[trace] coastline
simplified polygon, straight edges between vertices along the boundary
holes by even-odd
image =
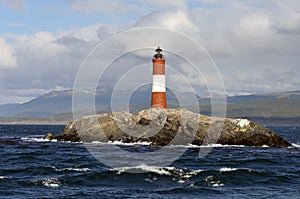
[[[18,118],[17,116],[16,118],[12,117],[0,117],[0,125],[67,125],[71,119],[67,120],[57,121],[53,121],[42,118],[30,119]],[[300,126],[300,117],[293,117],[289,118],[285,117],[253,117],[241,116],[238,118],[243,118],[248,119],[252,121],[261,125],[270,126]],[[232,118],[234,117],[230,117],[228,118]]]

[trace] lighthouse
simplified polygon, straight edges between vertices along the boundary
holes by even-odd
[[[165,61],[164,57],[162,53],[162,48],[161,50],[159,46],[155,51],[156,52],[152,59],[153,65],[153,74],[152,91],[151,108],[166,108],[166,95],[165,76]]]

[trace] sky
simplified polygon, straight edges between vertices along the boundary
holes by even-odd
[[[53,90],[72,89],[76,75],[84,59],[89,55],[90,51],[102,42],[125,31],[137,28],[157,27],[179,32],[191,38],[202,45],[214,61],[221,75],[226,92],[230,95],[300,90],[300,1],[296,0],[166,0],[57,0],[42,1],[36,0],[0,0],[0,104],[11,103],[22,103]],[[110,73],[104,78],[108,83],[124,64],[135,66],[147,62],[147,57],[141,52],[132,56],[126,56],[112,67]],[[178,63],[177,69],[194,85],[200,84],[192,69],[181,61],[175,62],[175,57],[173,61],[169,61],[170,65]],[[133,42],[129,40],[125,40],[112,48],[129,49]],[[159,36],[170,44],[180,42],[178,38],[162,34]],[[180,80],[171,82],[173,87],[184,91]],[[214,79],[208,71],[201,71],[206,74],[206,78]],[[139,79],[144,77],[139,74],[135,74],[130,77]],[[154,52],[149,51],[149,65]],[[173,80],[177,80],[176,71],[171,76]],[[194,53],[191,45],[188,53]],[[151,37],[150,33],[146,33],[146,37]],[[154,43],[153,50],[158,45]]]

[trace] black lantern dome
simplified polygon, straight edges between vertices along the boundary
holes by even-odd
[[[155,50],[156,54],[155,53],[154,58],[163,58],[162,51],[162,49],[160,49],[159,45],[158,48]]]

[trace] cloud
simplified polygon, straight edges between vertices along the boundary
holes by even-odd
[[[71,0],[67,1],[69,2],[71,6],[71,10],[78,12],[87,14],[102,13],[111,13],[128,14],[128,12],[135,12],[139,11],[139,8],[133,4],[115,0],[108,1],[102,0],[88,0],[90,1],[82,0]]]
[[[72,87],[77,70],[85,57],[88,53],[97,43],[97,42],[86,41],[85,38],[78,38],[69,34],[69,32],[64,34],[61,33],[57,34],[46,32],[39,32],[32,35],[22,35],[19,37],[14,35],[16,42],[14,43],[15,49],[16,59],[19,64],[17,70],[1,71],[0,75],[1,85],[2,88],[13,89],[54,89],[56,85],[68,88]],[[3,59],[4,55],[0,57]]]
[[[165,1],[157,0],[144,0],[144,2],[146,2],[150,4],[156,8],[158,10],[180,10],[186,10],[187,8],[187,1],[185,0],[163,0]]]
[[[289,91],[295,90],[299,90],[299,80],[297,72],[290,69],[288,69],[282,72],[277,72],[271,68],[268,68],[262,71],[247,71],[247,72],[239,70],[232,74],[223,76],[226,87],[233,88],[230,92],[235,91],[232,93],[257,93],[259,87],[259,92],[271,92],[282,91],[291,90]]]
[[[57,37],[64,36],[68,36],[80,39],[86,41],[94,41],[103,40],[112,35],[114,31],[113,32],[114,27],[100,24],[94,24],[94,25],[67,30],[62,31],[57,34]]]
[[[1,68],[4,69],[11,68],[15,68],[17,67],[17,63],[16,58],[15,51],[13,47],[7,43],[5,39],[1,38],[0,39],[0,55],[1,53],[0,60],[0,70]]]
[[[185,32],[193,31],[196,29],[191,18],[190,17],[185,11],[165,12],[160,11],[158,12],[153,12],[140,18],[134,25],[134,27],[160,27],[167,28],[180,31],[182,32],[187,31]]]
[[[51,90],[49,89],[1,89],[0,102],[0,104],[9,103],[22,103],[30,100],[38,96],[48,92]]]
[[[26,8],[25,0],[3,0],[3,4],[5,7],[17,12],[24,11]]]
[[[9,89],[15,90],[40,89],[36,94],[56,88],[72,88],[78,68],[83,60],[94,47],[100,42],[119,32],[133,28],[158,27],[182,32],[204,46],[216,63],[224,80],[226,90],[230,93],[253,93],[292,90],[300,90],[299,70],[300,38],[300,19],[299,15],[300,7],[300,1],[255,0],[249,1],[220,1],[210,0],[200,1],[133,1],[129,0],[123,1],[94,1],[68,0],[70,8],[78,14],[112,13],[118,17],[129,16],[138,14],[138,19],[119,26],[113,23],[97,24],[53,32],[43,31],[31,34],[1,34],[0,49],[1,53],[0,62],[0,87],[2,91]],[[205,76],[207,82],[214,83],[214,77],[210,70],[212,65],[203,55],[196,54],[193,46],[187,46],[185,41],[164,33],[153,35],[149,32],[143,32],[145,38],[151,38],[158,41],[152,44],[147,43],[140,37],[132,37],[112,44],[105,53],[116,53],[125,52],[137,43],[155,47],[161,43],[171,46],[169,50],[179,51],[178,44],[184,49],[189,49],[188,55],[198,60],[198,65]],[[105,79],[108,83],[112,83],[126,69],[144,63],[150,63],[154,51],[149,50],[136,52],[116,62]],[[202,77],[198,77],[190,66],[166,53],[168,65],[181,72],[191,83],[200,87],[205,87],[205,82]],[[188,88],[183,86],[182,79],[175,73],[170,74],[171,79],[169,83],[183,91]],[[127,76],[130,81],[136,78],[137,82],[141,81],[146,77],[132,73]],[[15,93],[17,101],[23,98],[25,92]],[[101,55],[99,59],[106,59],[105,55]]]
[[[271,2],[265,2],[261,5],[256,1],[230,1],[228,5],[224,4],[224,7],[213,9],[191,9],[188,15],[183,11],[172,12],[168,11],[164,12],[155,12],[141,18],[135,25],[141,27],[149,25],[151,26],[166,27],[186,33],[200,43],[206,48],[217,64],[225,80],[225,88],[230,92],[266,92],[288,90],[299,90],[300,80],[295,78],[299,75],[299,65],[296,58],[300,52],[300,41],[298,32],[299,22],[299,16],[295,12],[293,6],[285,7],[278,7]],[[268,70],[272,71],[272,78],[267,78]],[[286,71],[293,71],[293,75],[286,76]],[[191,74],[187,74],[189,79],[193,80]],[[278,30],[281,26],[281,31]]]

